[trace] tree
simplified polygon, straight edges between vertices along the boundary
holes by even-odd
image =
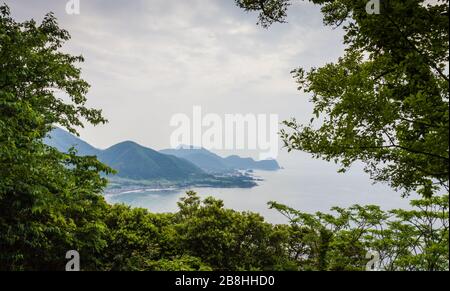
[[[345,271],[365,270],[368,260],[365,255],[374,250],[379,256],[379,261],[375,263],[379,270],[394,271],[443,271],[449,269],[449,195],[439,197],[426,198],[411,201],[412,210],[403,210],[399,209],[386,212],[373,205],[363,206],[355,205],[346,209],[334,207],[330,213],[307,214],[274,202],[269,203],[270,207],[278,211],[289,219],[290,223],[288,246],[289,257],[296,262],[299,270],[310,270]]]
[[[109,207],[100,194],[107,181],[100,176],[100,172],[110,172],[109,168],[98,162],[95,157],[78,157],[74,151],[64,154],[43,144],[42,140],[56,123],[76,134],[75,126],[83,126],[83,119],[92,124],[106,123],[99,110],[90,109],[85,106],[88,84],[80,78],[80,69],[75,65],[84,59],[60,52],[61,45],[70,38],[68,32],[59,28],[55,18],[52,14],[48,14],[39,26],[34,20],[18,23],[11,18],[9,8],[3,4],[0,8],[0,244],[0,270],[64,270],[66,252],[73,249],[79,251],[83,259],[83,266],[87,269],[95,269],[99,251],[106,246],[107,236],[107,227],[101,219]],[[70,98],[70,102],[64,102],[57,92],[62,92]]]
[[[306,71],[302,67],[293,71],[300,89],[311,95],[314,106],[314,115],[309,124],[300,124],[294,119],[284,122],[286,128],[281,131],[282,138],[288,150],[301,150],[311,153],[315,157],[339,163],[343,172],[356,161],[362,161],[366,165],[365,169],[375,181],[387,182],[396,189],[401,190],[406,195],[415,190],[426,198],[444,189],[449,191],[449,78],[448,74],[449,42],[448,0],[429,5],[420,0],[381,0],[381,10],[379,14],[369,14],[366,10],[367,0],[310,0],[316,4],[321,5],[326,25],[341,26],[345,32],[346,54],[336,62]],[[284,22],[291,0],[236,0],[237,5],[248,11],[260,11],[259,23],[266,28],[275,22]]]
[[[223,201],[208,197],[202,202],[195,192],[187,192],[187,197],[183,198],[179,205],[180,211],[175,215],[174,227],[178,234],[179,246],[182,254],[186,253],[199,258],[215,270],[271,270],[289,268],[290,262],[285,251],[285,244],[288,234],[284,226],[274,226],[264,221],[263,217],[256,213],[240,212],[224,208]]]
[[[295,261],[290,259],[286,251],[286,247],[289,233],[287,225],[274,226],[264,221],[262,217],[255,213],[239,212],[223,208],[223,202],[209,197],[202,201],[195,192],[190,191],[179,203],[179,211],[171,214],[154,214],[142,209],[119,205],[114,205],[104,218],[108,231],[107,242],[108,246],[98,258],[101,263],[97,266],[103,270],[167,270],[172,271],[193,270],[273,270],[296,269]]]

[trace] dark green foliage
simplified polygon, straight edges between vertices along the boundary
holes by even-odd
[[[222,201],[209,198],[201,202],[195,192],[188,192],[186,197],[179,203],[180,211],[173,214],[152,214],[142,209],[132,209],[128,207],[119,205],[113,206],[111,210],[106,217],[106,224],[110,230],[109,242],[103,258],[105,263],[103,268],[107,270],[260,270],[283,269],[289,261],[285,248],[288,232],[286,226],[274,226],[264,221],[263,217],[253,213],[241,213],[228,209],[224,209]]]
[[[299,270],[365,270],[367,261],[366,254],[370,251],[375,251],[381,256],[377,269],[391,271],[407,270],[424,271],[441,271],[449,269],[449,195],[428,199],[414,200],[410,203],[414,208],[410,210],[394,210],[387,212],[382,211],[378,206],[362,206],[356,205],[346,209],[336,207],[332,209],[336,215],[327,214],[318,212],[314,215],[299,212],[286,206],[272,202],[268,205],[284,214],[290,221],[290,230],[288,250],[291,256],[298,264]]]
[[[88,84],[80,79],[80,70],[74,65],[83,59],[59,52],[59,48],[69,37],[67,32],[59,28],[52,14],[47,15],[39,26],[33,20],[18,24],[10,16],[8,7],[0,5],[0,201],[0,269],[18,270],[51,269],[64,269],[64,263],[61,259],[69,249],[77,249],[86,258],[85,262],[86,266],[96,266],[96,258],[93,254],[106,245],[106,227],[101,218],[107,206],[100,194],[107,182],[98,175],[99,171],[110,172],[110,170],[95,159],[78,157],[72,152],[63,154],[43,144],[41,140],[52,128],[53,123],[59,123],[75,133],[74,126],[80,126],[82,118],[93,124],[105,122],[99,111],[85,107]],[[71,99],[71,103],[65,103],[54,95],[55,89],[67,93]]]
[[[272,23],[277,22],[284,23],[287,13],[288,8],[292,2],[289,0],[235,0],[236,4],[247,12],[252,11],[260,11],[258,19],[258,24],[265,28],[269,27]]]
[[[189,192],[179,203],[179,211],[172,214],[153,214],[141,209],[134,209],[120,205],[113,206],[104,220],[108,228],[108,245],[98,257],[102,263],[96,268],[102,270],[303,270],[350,271],[364,271],[369,260],[365,257],[369,251],[376,251],[380,256],[380,261],[377,267],[381,270],[449,270],[448,248],[449,206],[448,196],[412,201],[413,210],[393,210],[386,213],[376,206],[362,206],[356,205],[346,209],[336,207],[329,213],[307,214],[273,202],[269,203],[270,207],[285,215],[290,221],[290,225],[273,225],[265,222],[260,215],[248,212],[237,212],[223,207],[223,202],[210,197],[201,201],[195,192]]]
[[[181,222],[174,226],[178,231],[182,249],[189,249],[189,254],[200,258],[206,263],[215,269],[224,270],[248,270],[252,269],[271,270],[284,263],[287,259],[284,249],[284,244],[287,234],[277,227],[266,223],[260,215],[253,213],[241,213],[223,208],[223,201],[208,198],[201,202],[194,192],[188,192],[186,197],[179,204],[180,209],[175,218]]]
[[[103,263],[100,269],[105,270],[320,270],[349,271],[365,270],[367,262],[366,255],[369,251],[375,251],[380,254],[379,270],[448,270],[448,245],[449,207],[448,196],[413,201],[414,210],[396,210],[385,212],[376,206],[353,206],[347,209],[334,207],[330,213],[307,214],[273,202],[269,203],[271,208],[276,209],[290,220],[290,225],[273,225],[266,222],[257,213],[239,212],[223,208],[223,202],[210,197],[201,201],[195,192],[189,192],[179,203],[179,211],[172,214],[153,214],[141,209],[135,209],[119,205],[113,206],[105,221],[109,231],[108,247],[101,256]]]

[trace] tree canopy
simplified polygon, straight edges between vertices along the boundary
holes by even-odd
[[[74,151],[64,154],[43,144],[42,140],[57,122],[76,134],[75,127],[83,125],[83,119],[93,124],[105,122],[99,110],[90,109],[85,106],[88,84],[80,78],[80,70],[76,65],[82,58],[60,52],[61,45],[70,38],[68,32],[58,27],[55,17],[49,13],[39,25],[34,21],[19,23],[11,19],[9,7],[0,5],[0,222],[0,269],[64,269],[64,262],[60,259],[68,250],[77,249],[85,256],[87,265],[95,264],[95,256],[89,255],[106,245],[106,226],[100,219],[107,206],[100,194],[107,181],[100,177],[100,172],[110,172],[109,168],[98,162],[95,157],[78,157]],[[71,102],[64,102],[57,92],[62,92],[70,97]]]
[[[449,38],[448,0],[426,5],[426,1],[412,0],[380,0],[380,14],[371,14],[366,11],[367,0],[310,0],[320,6],[324,16],[324,24],[335,27],[340,26],[344,31],[345,54],[334,63],[308,70],[301,68],[293,70],[293,74],[299,85],[299,89],[307,93],[314,105],[314,111],[310,124],[300,124],[294,119],[285,121],[286,128],[282,132],[282,137],[288,150],[301,150],[311,153],[315,157],[339,163],[343,172],[355,161],[362,161],[366,166],[366,170],[374,180],[388,182],[392,187],[403,190],[406,195],[416,190],[427,198],[444,189],[448,193],[449,143],[449,78],[448,74]],[[266,28],[276,22],[286,22],[288,9],[294,0],[236,0],[238,5],[248,11],[260,11],[259,23]]]

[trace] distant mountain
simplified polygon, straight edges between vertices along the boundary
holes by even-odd
[[[115,145],[101,152],[98,156],[99,160],[117,170],[120,177],[137,180],[148,180],[162,178],[173,180],[190,178],[205,174],[202,170],[187,160],[181,159],[174,156],[162,154],[154,150],[142,146],[134,142],[126,141]]]
[[[205,149],[201,148],[197,148],[186,146],[175,149],[169,149],[161,150],[160,153],[174,156],[185,159],[189,161],[197,166],[203,170],[207,172],[218,173],[228,171],[232,169],[224,162],[223,158]]]
[[[242,158],[236,155],[230,156],[226,158],[223,158],[203,148],[197,148],[190,146],[183,146],[176,149],[166,149],[159,152],[165,154],[169,154],[177,157],[186,159],[206,172],[215,173],[228,172],[234,170],[257,170],[274,171],[280,169],[280,167],[276,160],[268,160],[256,161],[251,158]]]
[[[73,146],[81,156],[97,156],[100,161],[118,171],[116,177],[133,180],[156,180],[179,181],[193,185],[232,187],[251,187],[255,185],[254,181],[243,175],[237,175],[232,171],[240,169],[276,170],[280,168],[275,160],[255,161],[250,158],[242,158],[238,156],[223,158],[203,148],[185,147],[174,149],[163,150],[159,152],[130,141],[119,143],[105,150],[98,149],[61,128],[55,128],[43,142],[56,148],[62,152],[66,152]],[[217,172],[221,174],[216,176]]]
[[[44,139],[45,143],[56,148],[62,152],[66,152],[72,147],[76,148],[79,155],[83,156],[92,155],[97,156],[100,161],[118,171],[117,176],[118,177],[136,180],[166,179],[171,180],[176,180],[203,177],[207,175],[201,169],[187,160],[168,155],[162,154],[152,149],[141,146],[136,143],[128,141],[117,144],[105,150],[97,149],[66,131],[59,128],[55,128],[48,137]]]
[[[275,160],[266,160],[256,161],[251,158],[242,158],[238,156],[234,155],[233,155],[224,159],[228,167],[235,169],[243,169],[241,170],[249,169],[258,170],[271,171],[275,171],[280,169],[280,167],[277,161]]]
[[[56,128],[52,130],[49,136],[44,139],[44,143],[57,149],[61,152],[68,152],[69,149],[73,147],[76,149],[81,156],[97,156],[101,151],[75,136],[68,132],[60,128]]]

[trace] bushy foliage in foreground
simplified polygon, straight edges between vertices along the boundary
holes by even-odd
[[[224,208],[222,201],[209,198],[201,201],[195,192],[188,192],[179,204],[179,211],[172,214],[153,214],[141,209],[134,209],[121,205],[112,206],[107,216],[106,223],[110,232],[110,240],[105,252],[103,269],[111,270],[365,270],[370,258],[365,258],[369,252],[379,253],[380,261],[373,266],[381,270],[448,270],[449,266],[448,234],[449,204],[448,195],[413,201],[411,210],[396,210],[385,212],[376,206],[353,206],[347,209],[333,208],[332,214],[325,213],[307,214],[273,202],[269,205],[289,218],[290,224],[274,225],[268,223],[258,214],[247,212],[238,212]]]
[[[66,261],[64,255],[66,250],[79,249],[83,270],[116,270],[127,271],[150,270],[186,271],[201,270],[365,270],[370,258],[366,257],[372,250],[379,254],[381,260],[373,266],[381,270],[449,270],[448,211],[448,196],[412,201],[413,209],[384,212],[376,206],[353,206],[347,209],[335,208],[329,213],[307,214],[273,202],[269,205],[289,218],[290,224],[275,225],[268,223],[258,214],[249,212],[239,212],[224,208],[222,201],[210,197],[201,201],[195,192],[188,192],[179,203],[179,212],[167,214],[155,214],[143,209],[119,205],[108,206],[100,196],[98,200],[102,207],[102,214],[88,223],[102,230],[100,234],[97,228],[92,228],[92,233],[86,232],[84,228],[59,229],[66,234],[59,237],[43,230],[39,237],[44,246],[51,245],[46,256],[37,257],[43,252],[40,245],[16,248],[2,249],[1,270],[63,270]],[[12,264],[6,260],[9,254],[17,254],[21,258]],[[84,209],[87,214],[92,209]]]

